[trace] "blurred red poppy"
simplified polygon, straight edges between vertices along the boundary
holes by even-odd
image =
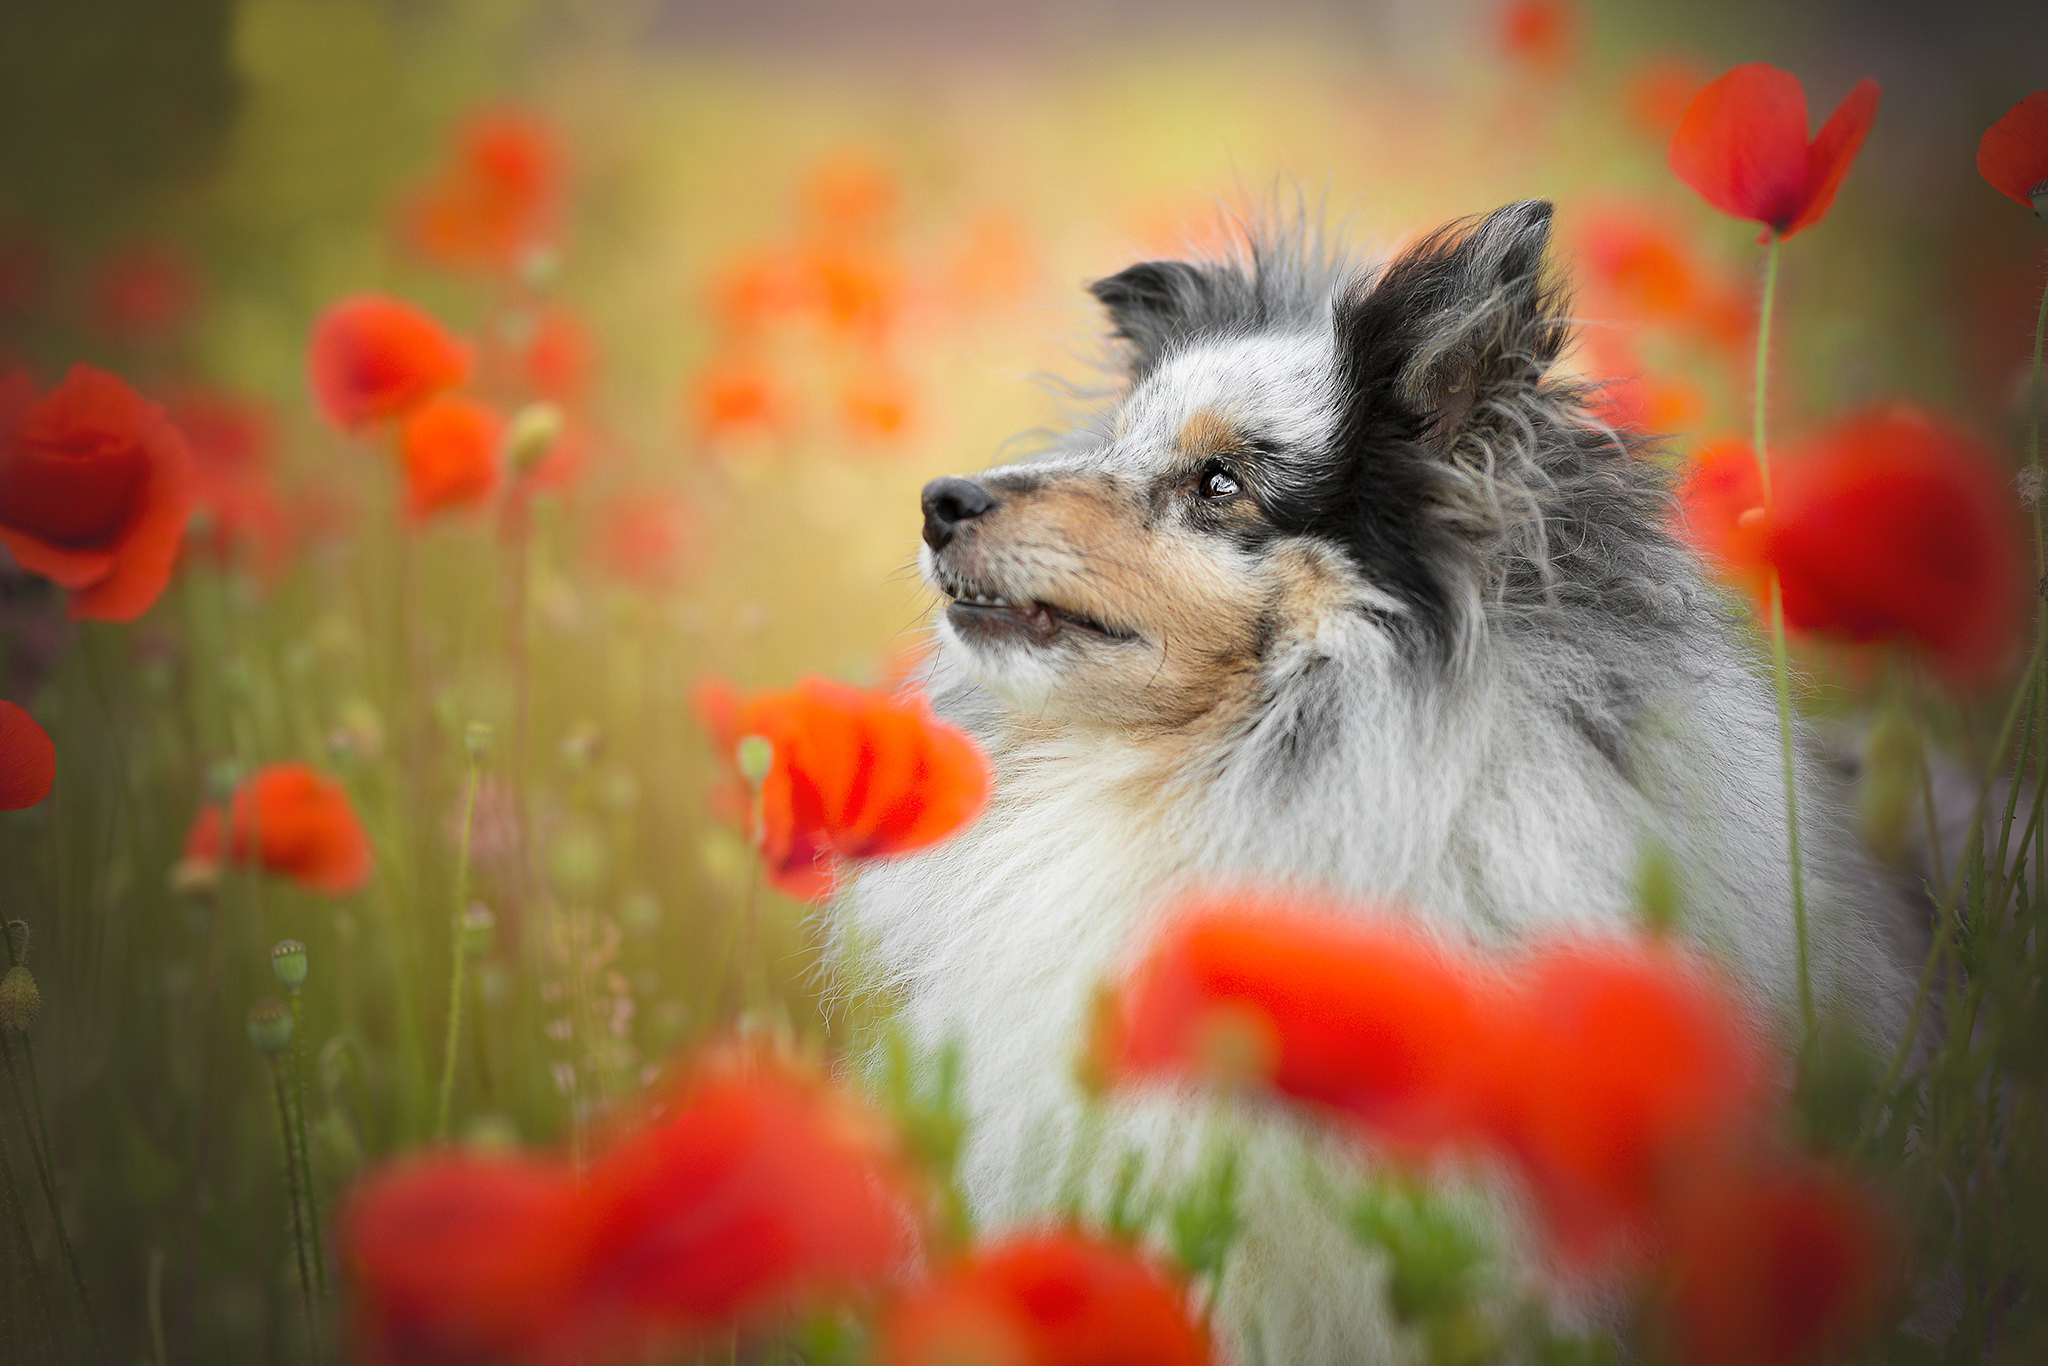
[[[1258,1083],[1339,1111],[1376,1140],[1414,1154],[1441,1144],[1482,1138],[1490,1109],[1488,1055],[1492,1042],[1491,998],[1473,970],[1418,933],[1389,920],[1362,921],[1355,910],[1249,892],[1200,895],[1177,907],[1099,1019],[1092,1062],[1110,1077],[1203,1075],[1229,1081]]]
[[[25,710],[12,702],[0,700],[0,810],[20,810],[35,806],[48,796],[55,779],[55,748],[49,737]]]
[[[708,304],[713,317],[727,333],[741,339],[751,339],[764,327],[791,314],[800,303],[802,291],[797,264],[786,251],[769,249],[745,253],[728,260],[713,274],[707,286]]]
[[[430,400],[406,418],[399,432],[399,451],[405,475],[405,511],[409,520],[417,522],[441,512],[479,504],[488,497],[497,481],[504,422],[496,411],[484,403],[459,395],[441,395]]]
[[[1722,441],[1709,444],[1699,451],[1681,480],[1678,504],[1678,534],[1723,572],[1762,599],[1767,587],[1762,479],[1753,450],[1741,442]]]
[[[1674,1358],[1691,1366],[1795,1366],[1844,1359],[1871,1324],[1892,1279],[1894,1238],[1889,1222],[1863,1191],[1838,1174],[1814,1164],[1781,1161],[1771,1166],[1741,1164],[1716,1171],[1692,1188],[1674,1219],[1675,1239],[1667,1270]]]
[[[537,250],[552,245],[558,235],[566,197],[566,161],[553,133],[542,121],[528,113],[500,108],[475,114],[458,130],[449,161],[403,209],[402,225],[406,239],[422,255],[445,266],[500,271],[518,267]]]
[[[328,421],[348,431],[380,422],[401,417],[437,393],[462,383],[470,369],[470,352],[429,315],[409,303],[379,295],[359,295],[331,304],[314,323],[309,354],[309,378],[316,404]]]
[[[901,191],[896,176],[880,162],[858,151],[840,151],[820,161],[806,174],[799,190],[800,205],[809,230],[828,237],[870,236],[889,227],[900,203]]]
[[[597,518],[593,554],[601,570],[621,581],[655,591],[671,588],[681,577],[698,538],[700,517],[694,504],[680,494],[653,491],[642,491],[616,497],[607,502]]]
[[[1694,96],[1706,82],[1705,72],[1690,58],[1666,56],[1649,60],[1637,67],[1626,77],[1621,94],[1623,109],[1636,129],[1648,137],[1660,140],[1669,139]]]
[[[2048,89],[2027,95],[1987,129],[1980,140],[1977,164],[1981,176],[1994,188],[2016,202],[2039,213],[2048,213],[2043,201],[2048,199]]]
[[[196,868],[218,867],[223,862],[258,866],[312,891],[335,896],[350,895],[366,884],[372,871],[372,849],[341,784],[304,764],[287,762],[256,769],[233,793],[225,822],[218,804],[203,806],[187,836],[184,849],[185,863]]]
[[[1554,74],[1565,66],[1570,57],[1577,21],[1573,7],[1564,0],[1510,0],[1500,11],[1497,22],[1497,39],[1502,50],[1511,58],[1540,74]]]
[[[839,245],[825,245],[813,248],[804,258],[808,299],[828,334],[845,341],[871,346],[880,343],[895,326],[903,310],[906,296],[902,274],[894,259],[879,251]]]
[[[1824,216],[1869,130],[1880,97],[1877,82],[1866,78],[1853,88],[1809,142],[1805,94],[1796,76],[1762,62],[1739,65],[1703,87],[1689,103],[1670,142],[1667,158],[1670,169],[1717,209],[1764,224],[1769,236],[1789,237]]]
[[[1743,1023],[1748,1017],[1743,1003],[1698,961],[1663,945],[1598,941],[1538,948],[1516,969],[1520,1017],[1487,1044],[1498,1060],[1496,1132],[1532,1187],[1558,1251],[1567,1262],[1584,1265],[1642,1244],[1677,1181],[1701,1160],[1718,1160],[1762,1115],[1765,1078],[1759,1042]]]
[[[778,435],[789,426],[788,401],[781,384],[764,359],[744,352],[718,356],[695,376],[689,396],[691,426],[697,438],[707,443],[722,443],[737,438],[759,439]]]
[[[1922,411],[1901,404],[1851,416],[1781,463],[1767,519],[1765,553],[1779,573],[1787,625],[1859,642],[1896,639],[1922,652],[1951,683],[1965,687],[1986,682],[2011,660],[2024,630],[2028,556],[2005,472],[1975,437]]]
[[[518,1157],[445,1153],[407,1159],[373,1174],[347,1199],[337,1231],[343,1266],[355,1293],[350,1326],[356,1358],[374,1366],[423,1366],[568,1360],[575,1344],[569,1334],[581,1228],[580,1190],[568,1164]]]
[[[963,1259],[905,1294],[885,1312],[878,1331],[877,1366],[1194,1366],[1212,1360],[1207,1329],[1190,1307],[1187,1289],[1169,1272],[1131,1247],[1074,1230],[1023,1232],[974,1248]]]
[[[578,1298],[591,1340],[690,1339],[794,1308],[857,1295],[906,1267],[918,1249],[921,1196],[887,1126],[807,1064],[760,1049],[732,1045],[708,1053],[657,1122],[629,1138],[591,1167],[582,1203],[584,1241]]]
[[[585,396],[595,367],[595,351],[589,331],[577,314],[557,304],[540,309],[533,317],[530,330],[515,351],[515,375],[524,396],[541,398],[565,405],[575,405]]]
[[[87,286],[87,315],[96,333],[115,341],[132,343],[160,337],[179,330],[191,321],[200,302],[201,286],[197,269],[185,254],[166,243],[147,242],[128,245],[106,255],[94,265]]]
[[[187,442],[159,406],[144,399],[119,378],[83,365],[74,366],[58,386],[38,399],[26,373],[0,375],[0,541],[21,568],[70,590],[68,611],[73,618],[129,621],[151,607],[168,580],[194,498],[193,461]]]
[[[900,440],[912,424],[914,397],[910,384],[900,371],[887,365],[877,364],[859,367],[845,382],[841,395],[842,414],[848,434],[856,440],[867,442],[886,442]]]
[[[759,851],[772,881],[787,894],[803,900],[820,900],[833,890],[835,861],[883,857],[937,844],[977,817],[989,797],[990,777],[986,759],[967,734],[933,716],[920,697],[884,695],[812,676],[790,690],[744,698],[719,679],[700,684],[695,698],[699,717],[737,780],[735,753],[742,736],[760,735],[772,745],[771,766],[760,788]]]
[[[196,514],[188,528],[195,543],[220,564],[242,563],[267,582],[283,569],[289,557],[292,537],[289,513],[271,477],[275,459],[275,436],[270,410],[257,400],[222,390],[188,389],[173,396],[167,404],[174,422],[187,439],[194,458]]]
[[[1590,402],[1592,416],[1613,429],[1662,434],[1690,431],[1705,410],[1705,401],[1697,389],[1683,380],[1646,373],[1632,347],[1617,332],[1594,329],[1584,336],[1582,350],[1587,370],[1600,386]]]

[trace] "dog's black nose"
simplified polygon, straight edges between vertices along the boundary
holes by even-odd
[[[995,501],[983,487],[969,480],[949,476],[930,481],[922,490],[923,540],[935,551],[943,549],[952,537],[959,523],[985,514],[995,506]]]

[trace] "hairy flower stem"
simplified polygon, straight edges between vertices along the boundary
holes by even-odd
[[[464,918],[467,905],[471,844],[479,776],[477,759],[470,757],[467,792],[456,874],[455,902],[451,922],[451,945],[452,953],[443,1059],[438,1094],[435,1138],[446,1139],[449,1130],[455,1069],[458,1050],[466,952],[464,941]]]
[[[289,1103],[283,1073],[273,1057],[265,1062],[271,1075],[278,1118],[288,1192],[291,1204],[294,1239],[298,1266],[302,1306],[305,1316],[312,1360],[318,1363],[320,1330],[314,1298],[314,1285],[309,1262],[306,1227],[301,1213],[301,1185],[292,1133]]]
[[[316,1285],[324,1298],[327,1290],[320,1221],[314,1179],[308,1151],[305,1092],[304,1030],[301,990],[294,988],[288,993],[293,1024],[293,1135],[299,1168],[304,1176],[305,1221],[308,1229]]]
[[[1797,802],[1796,762],[1788,655],[1780,579],[1774,567],[1770,574],[1769,597],[1772,650],[1788,832],[1788,865],[1794,918],[1796,963],[1800,1013],[1804,1039],[1802,1054],[1814,1037],[1816,1026],[1809,966],[1808,932]],[[1754,381],[1752,443],[1766,510],[1771,505],[1772,491],[1766,439],[1768,356],[1781,246],[1780,236],[1773,232],[1767,246],[1757,334]]]

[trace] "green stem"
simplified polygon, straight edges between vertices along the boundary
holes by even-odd
[[[438,1097],[435,1137],[445,1140],[449,1128],[459,1036],[466,955],[464,943],[464,917],[467,905],[471,841],[478,786],[478,767],[473,757],[470,762],[464,818],[457,865],[455,905],[452,920],[452,954],[443,1060]]]
[[[318,1199],[308,1151],[305,1094],[304,1028],[301,989],[293,988],[289,993],[293,1024],[293,1131],[298,1164],[304,1178],[305,1214],[317,1287],[324,1298],[327,1290]]]
[[[314,1300],[314,1285],[309,1263],[306,1228],[301,1213],[301,1190],[290,1119],[290,1109],[283,1075],[275,1059],[266,1060],[271,1075],[280,1132],[292,1219],[302,1301],[312,1357],[316,1364],[319,1358],[319,1326]]]
[[[53,1159],[46,1128],[35,1122],[40,1119],[39,1097],[33,1108],[25,1101],[14,1066],[13,1053],[4,1036],[0,1034],[0,1064],[4,1064],[9,1089],[25,1135],[29,1140],[32,1162],[54,1226],[62,1259],[98,1354],[105,1356],[105,1344],[78,1257],[69,1237],[55,1181]],[[31,1096],[34,1096],[34,1075],[31,1069]],[[40,1152],[37,1135],[40,1131]]]
[[[1815,1015],[1809,963],[1808,931],[1797,801],[1797,774],[1790,678],[1780,579],[1773,567],[1769,585],[1770,629],[1787,823],[1788,865],[1794,920],[1798,996],[1804,1040],[1802,1055],[1815,1034]],[[1766,510],[1771,503],[1771,480],[1766,438],[1769,342],[1775,302],[1781,241],[1775,232],[1768,242],[1759,316],[1754,377],[1752,442]]]

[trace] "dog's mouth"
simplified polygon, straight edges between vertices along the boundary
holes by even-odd
[[[1049,645],[1067,632],[1111,642],[1134,641],[1135,635],[1077,611],[1038,599],[1022,599],[1004,594],[987,585],[976,584],[941,573],[938,586],[951,600],[946,615],[955,629],[974,638],[999,639],[1024,639],[1037,646]]]

